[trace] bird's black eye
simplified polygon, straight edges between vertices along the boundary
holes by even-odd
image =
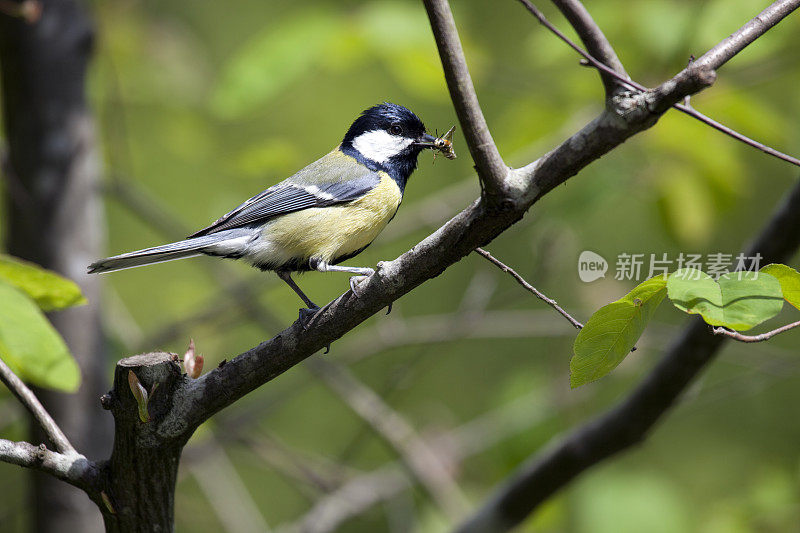
[[[394,124],[390,126],[389,131],[391,134],[396,135],[401,135],[403,131],[403,130],[401,126],[397,124]]]

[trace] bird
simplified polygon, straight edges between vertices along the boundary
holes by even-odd
[[[442,140],[428,134],[420,118],[404,106],[385,102],[363,110],[347,130],[341,142],[330,152],[289,177],[252,197],[208,226],[180,241],[135,251],[99,260],[88,266],[88,273],[102,273],[202,255],[244,260],[262,271],[273,271],[300,297],[308,309],[300,309],[300,318],[312,316],[320,309],[300,288],[290,275],[294,272],[344,272],[354,274],[350,279],[350,289],[358,296],[357,285],[375,272],[372,268],[340,265],[366,249],[394,217],[402,201],[407,182],[417,166],[419,154],[425,149],[442,150]]]

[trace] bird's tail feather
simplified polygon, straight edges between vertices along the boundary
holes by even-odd
[[[88,273],[102,273],[169,261],[201,255],[206,248],[221,241],[218,235],[210,235],[176,242],[164,245],[131,252],[111,257],[94,262],[88,268]]]

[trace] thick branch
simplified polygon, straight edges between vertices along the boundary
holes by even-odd
[[[658,420],[672,407],[689,384],[713,358],[723,343],[724,338],[710,334],[708,325],[696,318],[645,380],[619,405],[582,426],[543,453],[535,455],[504,483],[478,512],[458,529],[458,533],[477,533],[506,531],[522,521],[543,502],[588,468],[642,441]],[[753,256],[759,252],[766,262],[782,262],[788,260],[800,246],[800,183],[798,183],[758,238],[744,255]]]
[[[423,0],[437,45],[451,97],[470,152],[485,192],[491,205],[493,201],[503,199],[506,195],[504,181],[509,169],[503,161],[494,142],[481,110],[469,72],[452,13],[446,0]]]
[[[36,396],[19,378],[6,364],[1,358],[0,361],[0,379],[25,407],[31,414],[42,429],[55,446],[58,451],[67,454],[75,454],[76,452],[64,433],[50,415],[41,404]]]
[[[49,450],[43,445],[35,446],[26,442],[15,442],[0,438],[0,461],[44,472],[91,493],[97,480],[99,471],[97,465],[81,455],[73,451],[66,453],[60,453]]]

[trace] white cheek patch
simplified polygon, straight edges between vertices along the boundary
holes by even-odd
[[[392,157],[397,155],[413,143],[413,139],[392,135],[385,131],[381,130],[375,130],[361,134],[353,140],[353,147],[365,157],[378,163],[383,163]]]

